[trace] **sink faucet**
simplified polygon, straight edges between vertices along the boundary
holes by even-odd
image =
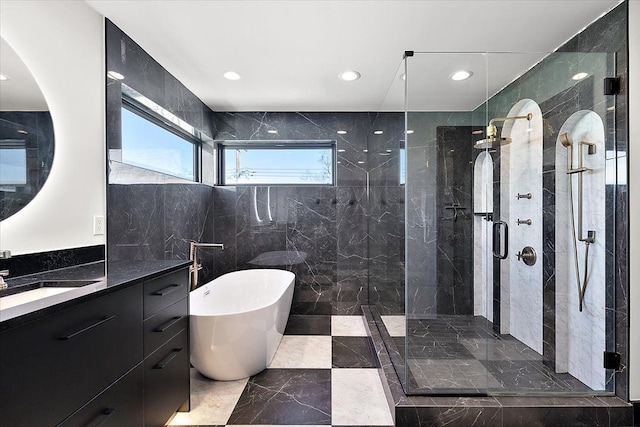
[[[201,243],[192,241],[190,244],[190,248],[189,259],[194,262],[190,268],[191,278],[191,291],[197,287],[198,279],[198,270],[202,269],[202,265],[197,261],[197,252],[198,248],[216,248],[224,251],[224,244],[214,243]]]
[[[4,282],[4,277],[8,277],[9,275],[9,270],[1,270],[0,273],[0,290],[5,289],[9,286]]]

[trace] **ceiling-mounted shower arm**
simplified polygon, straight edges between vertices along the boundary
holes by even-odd
[[[489,123],[487,127],[487,138],[495,137],[497,134],[497,129],[494,123],[497,122],[502,122],[510,120],[527,119],[529,122],[532,118],[532,113],[528,113],[527,115],[521,116],[517,116],[497,118],[492,118]]]

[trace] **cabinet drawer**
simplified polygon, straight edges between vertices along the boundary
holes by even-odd
[[[184,269],[149,281],[143,284],[144,292],[144,318],[146,319],[172,304],[184,298],[188,295],[188,282],[189,280],[188,269]]]
[[[188,313],[188,297],[183,299],[168,307],[144,321],[144,356],[146,357],[152,353],[165,343],[169,339],[183,329],[188,329],[189,314]]]
[[[184,330],[173,338],[144,361],[145,376],[144,409],[146,427],[164,426],[173,413],[178,410],[189,397],[189,386],[190,382],[189,371],[188,331]]]
[[[59,427],[74,427],[99,426],[104,427],[143,426],[143,364],[141,363],[135,368],[62,423]]]
[[[7,331],[0,336],[2,344],[2,362],[0,366],[0,412],[3,424],[14,426],[56,425],[110,385],[142,360],[143,353],[142,318],[142,298],[141,287],[135,286],[82,303],[29,324]]]

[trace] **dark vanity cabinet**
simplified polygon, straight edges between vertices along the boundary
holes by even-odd
[[[123,284],[121,290],[113,290],[76,304],[66,303],[66,308],[32,319],[0,333],[0,426],[23,426],[162,426],[177,409],[188,409],[189,394],[188,299],[188,269],[183,269],[135,284]]]
[[[146,427],[164,426],[166,422],[176,410],[189,410],[189,388],[190,384],[189,371],[188,306],[188,274],[186,270],[172,273],[144,284],[144,365],[144,414]]]

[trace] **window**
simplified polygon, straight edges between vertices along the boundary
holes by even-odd
[[[193,181],[198,181],[197,160],[197,141],[190,139],[188,135],[182,133],[149,114],[127,103],[123,103],[122,114],[122,162],[130,165],[152,170],[162,173]]]
[[[0,144],[0,185],[25,185],[27,182],[27,161],[26,150],[24,142],[16,143],[2,141]]]
[[[225,185],[334,185],[335,155],[335,141],[255,141],[240,143],[236,141],[219,143],[220,155],[220,169],[219,184]]]

